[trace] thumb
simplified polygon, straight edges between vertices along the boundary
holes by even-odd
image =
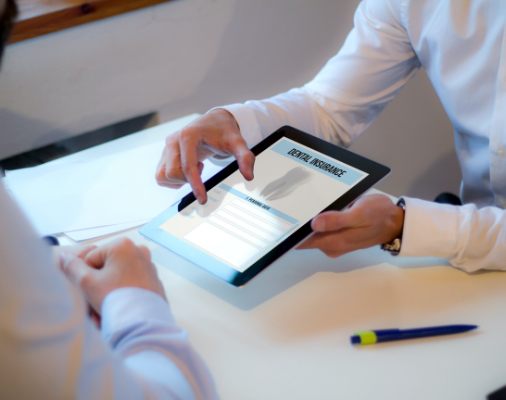
[[[311,225],[314,232],[318,232],[323,233],[325,232],[336,231],[347,228],[353,226],[353,219],[349,210],[343,211],[330,211],[324,212],[318,215],[312,220]]]
[[[93,269],[88,266],[83,260],[74,254],[68,252],[60,254],[59,264],[62,271],[69,280],[73,283],[79,286],[83,278],[87,275],[93,272]]]

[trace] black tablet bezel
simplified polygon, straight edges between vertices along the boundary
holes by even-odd
[[[368,175],[349,190],[320,212],[331,210],[340,210],[344,208],[388,174],[390,170],[388,167],[333,144],[289,126],[283,126],[251,149],[256,156],[284,137],[292,140],[324,154],[364,172]],[[202,265],[198,265],[201,267],[235,286],[241,286],[250,280],[278,258],[301,241],[312,232],[311,221],[308,221],[270,251],[255,262],[242,273],[230,267],[230,271],[218,270]],[[204,183],[206,190],[209,190],[224,180],[238,169],[237,161],[233,161],[222,170],[209,179]],[[141,234],[158,243],[162,244],[153,233],[153,229],[160,228],[159,216],[140,230]],[[176,206],[178,213],[196,200],[194,193],[188,193]]]

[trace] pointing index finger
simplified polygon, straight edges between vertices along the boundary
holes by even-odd
[[[253,180],[254,176],[254,168],[255,158],[254,154],[250,151],[242,139],[234,146],[233,152],[234,156],[238,163],[239,169],[244,178],[248,180]]]

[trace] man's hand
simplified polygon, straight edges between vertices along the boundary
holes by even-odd
[[[66,257],[68,258],[74,256],[79,258],[84,259],[87,254],[98,246],[92,245],[81,246],[79,245],[74,245],[72,246],[51,246],[51,248],[56,265],[61,265],[61,260]]]
[[[116,289],[128,287],[142,288],[158,294],[165,299],[165,293],[162,285],[158,278],[156,270],[152,263],[149,250],[144,246],[136,246],[130,239],[119,239],[113,243],[93,249],[82,258],[70,253],[63,254],[60,258],[60,266],[67,277],[81,289],[87,301],[96,312],[100,313],[102,304],[106,296]]]
[[[368,195],[359,199],[349,208],[343,211],[330,211],[322,213],[313,219],[311,225],[314,233],[297,248],[302,249],[318,248],[330,257],[336,257],[352,251],[392,241],[401,234],[404,221],[404,211],[393,203],[386,195]]]
[[[239,127],[233,116],[227,111],[223,109],[216,109],[207,113],[178,132],[168,137],[156,172],[156,179],[159,185],[166,186],[172,188],[178,188],[187,182],[191,185],[194,195],[202,205],[207,201],[207,194],[200,175],[203,168],[203,160],[213,154],[222,155],[232,155],[236,158],[241,174],[248,180],[253,180],[254,155],[248,148],[245,141],[241,135]]]

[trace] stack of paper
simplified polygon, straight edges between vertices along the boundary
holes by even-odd
[[[197,116],[193,115],[140,132],[36,167],[7,172],[5,180],[7,187],[31,220],[37,230],[43,235],[64,233],[74,240],[81,241],[138,226],[151,219],[189,192],[190,188],[186,185],[177,190],[159,187],[155,180],[155,170],[163,148],[165,137],[179,129]],[[206,161],[203,175],[204,179],[213,175],[221,168]]]

